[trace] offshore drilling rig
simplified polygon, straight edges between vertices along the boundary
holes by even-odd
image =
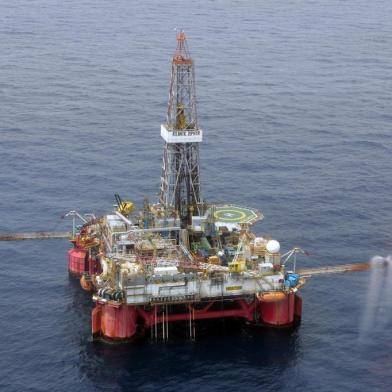
[[[73,248],[69,250],[69,271],[80,276],[82,287],[93,292],[94,308],[92,314],[92,332],[94,337],[116,340],[126,340],[141,334],[150,334],[152,338],[167,340],[174,323],[182,322],[190,336],[194,340],[198,319],[237,318],[254,325],[266,325],[276,327],[291,326],[301,319],[302,300],[296,293],[306,280],[293,271],[286,271],[286,263],[300,252],[299,247],[281,256],[279,241],[254,235],[249,228],[264,216],[256,209],[229,204],[214,204],[203,201],[200,183],[199,146],[203,138],[203,131],[198,127],[196,106],[194,64],[188,49],[184,32],[177,34],[177,48],[172,59],[172,70],[166,123],[160,126],[164,145],[159,200],[154,204],[145,199],[143,208],[136,213],[132,202],[123,200],[116,194],[117,205],[113,212],[105,216],[88,220],[74,211],[68,213],[85,221],[78,228],[75,223],[72,238]]]

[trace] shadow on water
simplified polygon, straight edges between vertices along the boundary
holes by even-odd
[[[154,342],[147,338],[137,340],[129,344],[111,344],[104,342],[94,342],[90,339],[85,341],[81,347],[79,364],[81,376],[102,387],[131,388],[146,390],[165,389],[169,390],[172,382],[177,385],[182,382],[187,386],[209,383],[207,389],[211,389],[210,382],[216,381],[223,374],[231,374],[239,381],[243,376],[249,386],[249,377],[253,377],[255,381],[264,377],[269,378],[273,372],[275,379],[295,363],[301,350],[301,342],[298,328],[276,330],[267,328],[245,328],[239,324],[225,321],[224,325],[219,322],[199,334],[195,341],[186,340],[173,336],[168,343]],[[247,369],[246,375],[241,372],[245,365]],[[228,380],[222,379],[220,385]]]
[[[64,288],[69,299],[65,311],[63,323],[64,328],[63,329],[64,334],[68,336],[70,340],[76,342],[80,341],[80,345],[82,346],[90,339],[91,331],[91,312],[94,306],[92,299],[92,293],[86,291],[81,288],[79,278],[69,274],[68,280]]]
[[[87,312],[92,309],[93,305],[92,298],[92,293],[84,290],[81,287],[79,278],[69,273],[68,282],[68,288],[72,298],[72,307],[76,313],[83,313]]]

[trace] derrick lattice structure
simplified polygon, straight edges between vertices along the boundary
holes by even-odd
[[[191,215],[202,215],[202,199],[200,187],[199,144],[202,140],[202,130],[198,128],[195,91],[194,63],[188,50],[184,32],[180,32],[177,37],[177,48],[172,60],[172,71],[166,124],[161,125],[161,135],[165,142],[163,156],[160,196],[160,203],[167,212],[171,211],[179,216],[183,227],[190,223]]]

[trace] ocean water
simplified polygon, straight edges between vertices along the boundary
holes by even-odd
[[[156,196],[159,186],[162,141],[158,131],[165,118],[170,72],[170,58],[175,48],[176,29],[185,29],[196,66],[199,123],[206,133],[201,153],[203,193],[207,200],[237,203],[260,208],[266,217],[253,230],[279,239],[285,251],[299,245],[311,254],[299,260],[299,266],[308,267],[370,260],[374,256],[392,253],[392,2],[385,0],[267,0],[133,1],[53,0],[1,0],[0,11],[0,232],[70,229],[71,223],[60,218],[71,209],[99,214],[111,210],[115,191],[141,205],[144,195]],[[379,302],[369,303],[368,285],[374,283],[369,272],[313,277],[302,290],[304,304],[302,325],[293,331],[227,330],[198,337],[195,342],[173,341],[167,344],[140,343],[119,346],[92,342],[90,335],[91,299],[67,273],[66,240],[0,243],[0,338],[0,390],[5,391],[184,391],[392,391],[392,310],[387,278]],[[375,320],[366,319],[367,330],[359,330],[369,313]]]

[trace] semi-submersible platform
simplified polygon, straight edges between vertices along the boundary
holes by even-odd
[[[92,216],[88,219],[74,211],[69,213],[74,219],[72,240],[73,248],[69,250],[69,272],[81,276],[82,288],[93,291],[92,332],[94,337],[115,340],[128,340],[140,334],[151,334],[152,338],[167,340],[174,323],[183,322],[191,339],[195,338],[197,320],[223,318],[241,318],[249,324],[276,327],[289,327],[300,321],[302,305],[298,290],[305,282],[305,278],[295,273],[295,260],[299,247],[281,255],[279,242],[274,239],[254,235],[249,228],[264,216],[255,209],[236,205],[207,203],[203,200],[200,181],[199,146],[203,138],[203,130],[198,127],[195,92],[194,64],[188,49],[184,32],[177,34],[177,48],[172,59],[172,70],[166,123],[160,126],[164,145],[159,200],[154,204],[145,199],[142,209],[136,213],[132,202],[123,200],[116,194],[117,205],[110,214],[97,218]],[[83,221],[80,226],[75,224],[78,215]],[[290,260],[291,272],[286,267],[286,263]]]

